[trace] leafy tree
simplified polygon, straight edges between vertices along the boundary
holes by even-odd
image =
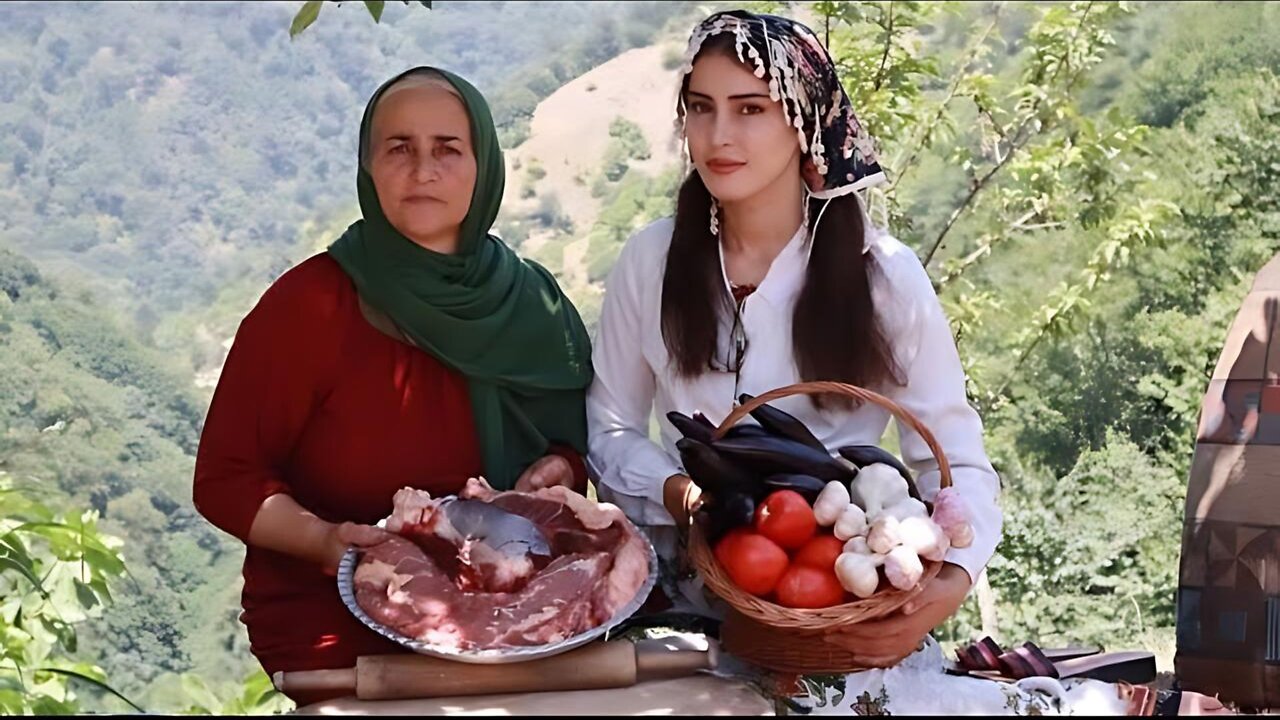
[[[0,558],[0,710],[7,714],[70,714],[79,711],[81,697],[77,691],[86,688],[104,690],[135,709],[141,709],[109,686],[100,667],[71,659],[77,648],[77,626],[100,614],[113,597],[108,585],[124,575],[124,563],[119,553],[120,541],[97,530],[97,513],[91,511],[75,516],[57,513],[35,498],[41,494],[35,487],[19,485],[8,474],[0,472]]]
[[[323,6],[322,0],[307,0],[294,17],[290,27],[290,38],[295,37],[316,21]],[[385,7],[385,0],[364,0],[363,4],[376,23],[380,23]],[[430,9],[432,4],[430,0],[417,0],[418,4]],[[410,0],[402,0],[406,6],[411,5]],[[341,2],[335,2],[336,5],[341,6]]]

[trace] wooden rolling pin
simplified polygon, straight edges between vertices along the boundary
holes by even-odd
[[[635,643],[626,640],[598,641],[565,653],[532,661],[503,664],[472,664],[413,654],[360,656],[354,668],[327,670],[276,672],[272,678],[276,689],[282,691],[349,691],[362,701],[480,695],[520,692],[562,691],[624,687],[645,681],[686,676],[703,669],[714,669],[718,659],[718,647],[713,639],[692,640],[681,637],[644,639]]]

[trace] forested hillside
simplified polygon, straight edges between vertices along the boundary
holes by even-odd
[[[331,240],[354,217],[355,139],[365,100],[386,77],[416,64],[441,64],[471,79],[488,94],[508,147],[522,141],[535,105],[559,84],[631,47],[645,44],[673,17],[689,9],[647,2],[620,7],[582,3],[436,3],[434,9],[390,7],[376,26],[359,4],[327,8],[322,20],[291,42],[288,32],[296,3],[201,3],[8,3],[0,9],[0,468],[37,487],[53,507],[98,510],[103,526],[122,539],[128,571],[109,611],[81,628],[76,655],[103,667],[113,686],[150,710],[181,710],[194,703],[193,677],[202,678],[219,698],[233,697],[256,666],[238,620],[241,546],[198,517],[190,503],[191,470],[210,389],[192,373],[217,367],[239,318],[280,272]]]
[[[330,240],[354,218],[354,138],[365,100],[384,78],[410,65],[438,62],[472,79],[491,99],[515,166],[499,231],[557,272],[590,323],[595,321],[606,275],[631,231],[669,211],[682,168],[652,166],[660,150],[633,119],[603,115],[596,168],[568,180],[587,189],[567,220],[545,175],[563,171],[518,151],[523,141],[551,153],[531,119],[540,102],[631,49],[653,46],[650,64],[627,72],[674,77],[680,41],[703,8],[682,3],[433,3],[431,9],[391,2],[377,25],[358,2],[326,7],[318,22],[290,42],[288,25],[301,3],[0,3],[0,471],[63,512],[98,511],[102,529],[121,538],[127,575],[112,580],[114,602],[80,624],[79,645],[63,654],[99,665],[112,685],[151,710],[183,710],[237,697],[256,666],[238,621],[241,547],[197,516],[189,503],[192,460],[213,379],[235,324],[274,277]],[[747,6],[804,15],[830,44],[859,115],[879,143],[891,183],[869,195],[873,214],[924,259],[950,317],[1004,489],[1005,536],[980,592],[940,634],[946,644],[988,629],[1006,638],[1154,649],[1169,670],[1183,501],[1200,402],[1229,324],[1256,270],[1280,249],[1280,8],[1270,3],[765,3]],[[98,690],[86,693],[83,707],[121,709]],[[0,573],[0,590],[22,587]]]

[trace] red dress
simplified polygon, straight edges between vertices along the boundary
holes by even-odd
[[[240,325],[206,418],[195,467],[194,501],[198,511],[215,525],[245,542],[261,502],[275,493],[288,493],[302,506],[326,521],[374,524],[390,513],[394,491],[409,485],[438,495],[458,491],[468,478],[483,474],[465,379],[426,353],[382,334],[363,319],[352,282],[331,257],[322,253],[304,262],[277,280]],[[398,652],[400,647],[365,627],[341,602],[335,580],[315,564],[271,550],[248,546],[243,568],[242,621],[247,627],[252,651],[266,671],[352,667],[359,655]],[[573,450],[552,448],[569,459],[580,487],[585,487],[585,464]]]

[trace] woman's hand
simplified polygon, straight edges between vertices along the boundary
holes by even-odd
[[[514,487],[514,491],[529,492],[543,488],[555,486],[564,486],[572,489],[575,484],[575,479],[573,469],[568,460],[560,455],[553,454],[544,456],[529,466],[518,479]]]
[[[347,546],[352,545],[365,547],[376,544],[387,538],[390,534],[376,527],[349,522],[337,524],[326,521],[301,506],[289,494],[277,493],[263,501],[249,531],[248,544],[289,555],[319,565],[327,574],[334,575]]]
[[[697,508],[701,494],[700,489],[687,475],[672,475],[665,481],[663,489],[663,501],[666,508],[676,522],[677,526],[683,527],[688,525],[693,512]]]
[[[377,527],[349,522],[338,524],[327,523],[327,527],[322,544],[321,564],[325,572],[330,575],[336,575],[337,568],[348,546],[367,547],[378,544],[389,537],[390,533]]]
[[[938,574],[928,582],[918,595],[889,616],[880,619],[854,624],[848,627],[830,631],[825,638],[827,642],[854,653],[857,659],[866,667],[890,667],[917,650],[925,636],[957,611],[965,599],[973,583],[965,570],[954,564],[944,563]]]

